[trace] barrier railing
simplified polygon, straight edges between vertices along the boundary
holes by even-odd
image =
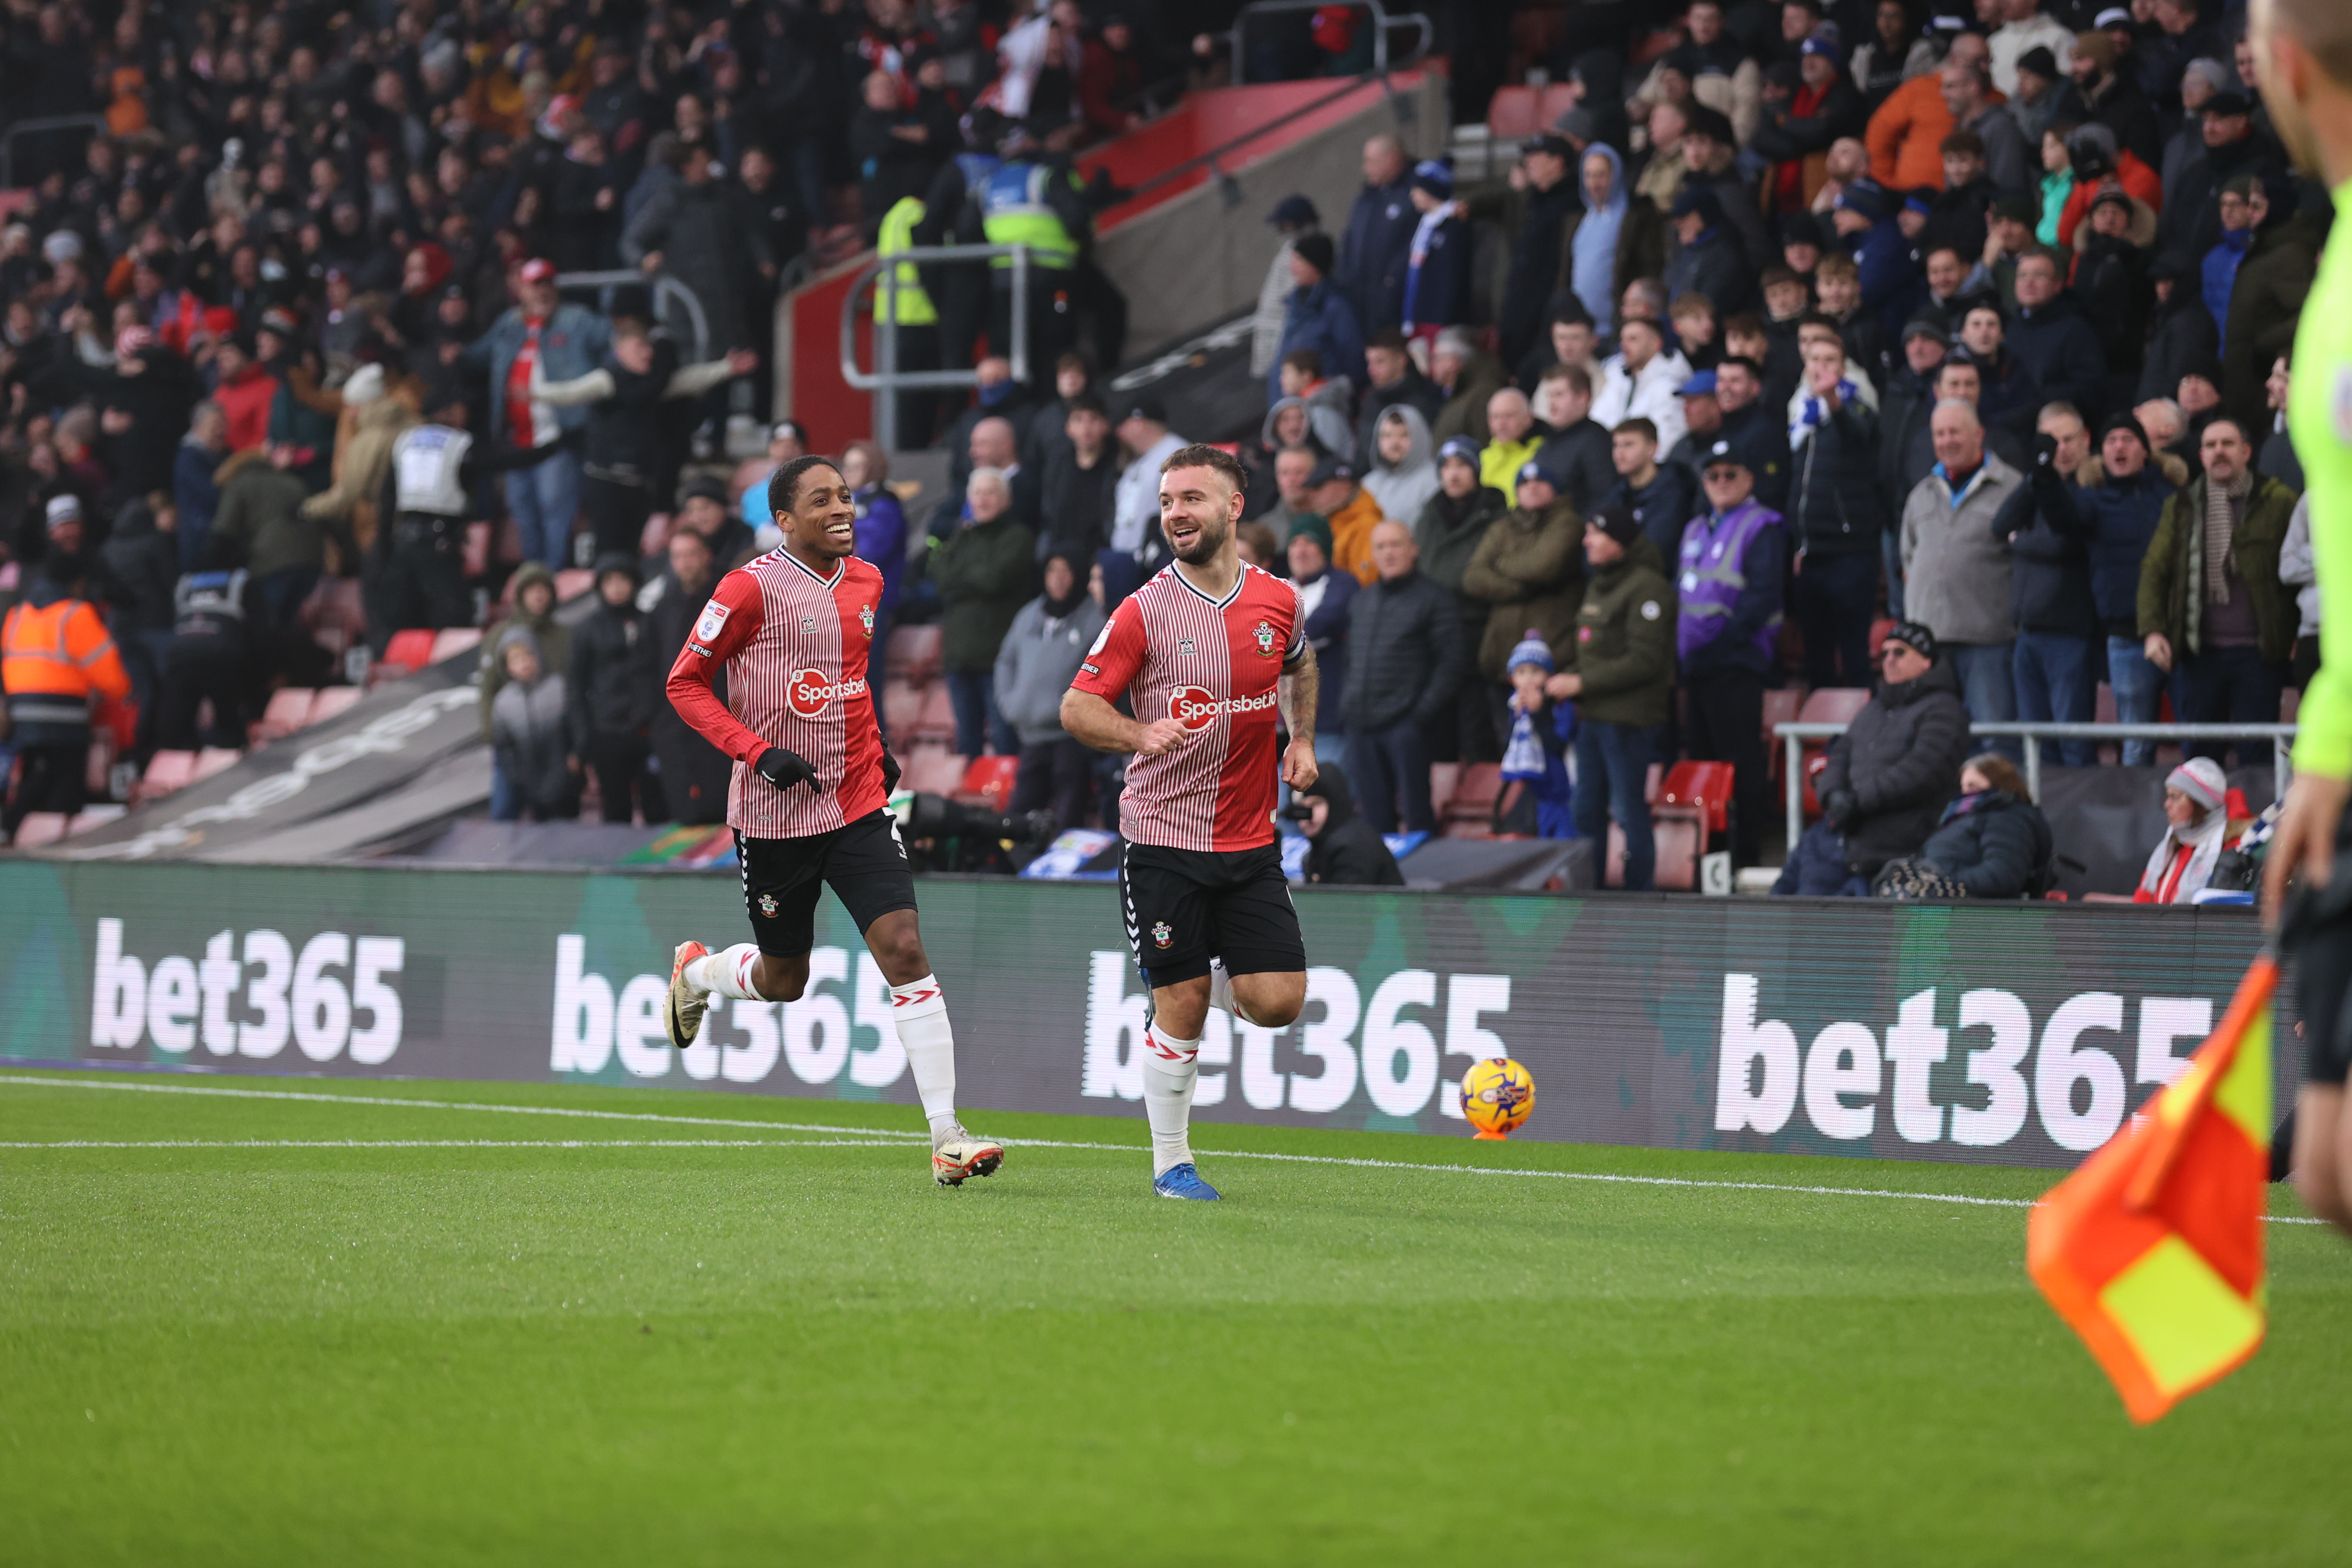
[[[1387,39],[1391,27],[1412,26],[1419,36],[1411,55],[1399,64],[1412,64],[1425,56],[1434,38],[1433,26],[1429,17],[1418,12],[1391,17],[1378,0],[1352,0],[1370,12],[1373,32],[1372,74],[1385,75],[1391,68]],[[1284,12],[1321,10],[1327,0],[1255,0],[1237,15],[1229,36],[1235,81],[1245,81],[1245,57],[1243,47],[1244,26],[1252,16]]]
[[[711,358],[707,316],[693,289],[668,276],[648,277],[637,269],[616,269],[559,273],[554,280],[558,289],[598,289],[600,309],[609,314],[612,294],[618,288],[641,285],[650,289],[657,317],[664,300],[677,300],[682,307],[692,326],[695,340],[691,363],[702,363]]]
[[[885,450],[898,450],[896,392],[914,390],[970,388],[978,384],[976,369],[908,371],[898,370],[897,298],[899,282],[897,264],[992,260],[1011,258],[1009,354],[1013,382],[1029,384],[1028,332],[1030,247],[1024,245],[972,244],[908,247],[885,258],[877,255],[862,268],[844,297],[840,317],[840,373],[851,388],[882,393],[874,402],[873,437]],[[863,370],[856,358],[856,327],[869,284],[877,294],[873,314],[875,370]]]
[[[2041,740],[2194,742],[2269,739],[2273,749],[2274,791],[2283,796],[2291,773],[2291,747],[2298,726],[2283,723],[2095,723],[2012,721],[1971,723],[1970,731],[1975,737],[2017,737],[2025,741],[2023,768],[2030,795],[2038,804],[2041,798]],[[1773,726],[1784,748],[1784,785],[1788,841],[1791,853],[1803,829],[1804,742],[1831,739],[1845,733],[1849,726],[1842,722],[1785,721]]]

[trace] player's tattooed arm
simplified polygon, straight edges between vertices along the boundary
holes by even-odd
[[[1110,701],[1093,693],[1072,689],[1064,695],[1060,715],[1066,731],[1090,748],[1109,752],[1160,755],[1176,748],[1189,734],[1176,719],[1167,717],[1148,725],[1119,712]]]
[[[1282,762],[1282,778],[1295,791],[1309,787],[1319,774],[1315,756],[1315,723],[1319,694],[1319,668],[1311,645],[1303,646],[1298,659],[1279,678],[1278,698],[1286,729],[1291,737]]]

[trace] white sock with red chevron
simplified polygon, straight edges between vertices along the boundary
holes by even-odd
[[[952,1029],[939,981],[929,973],[916,982],[890,987],[893,1024],[906,1055],[935,1142],[957,1126],[955,1105],[956,1074]]]
[[[757,946],[747,942],[709,954],[687,966],[684,978],[696,990],[738,999],[761,999],[751,984],[751,971],[761,953]]]
[[[1189,1143],[1189,1115],[1197,1081],[1197,1054],[1202,1041],[1173,1039],[1156,1027],[1147,1032],[1144,1062],[1144,1096],[1153,1147],[1153,1173],[1155,1180],[1175,1165],[1194,1162]]]

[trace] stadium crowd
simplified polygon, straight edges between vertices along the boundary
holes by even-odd
[[[2294,323],[2333,214],[2326,192],[2292,174],[2253,95],[2242,14],[2188,1],[1979,0],[1929,9],[1895,0],[1695,0],[1665,37],[1580,37],[1560,73],[1576,101],[1491,179],[1373,138],[1345,215],[1285,199],[1253,342],[1270,406],[1245,435],[1244,556],[1297,582],[1325,671],[1318,742],[1348,769],[1339,813],[1381,830],[1434,830],[1431,762],[1501,763],[1517,831],[1624,837],[1624,884],[1649,885],[1651,764],[1683,757],[1733,764],[1738,859],[1752,863],[1774,805],[1762,714],[1768,689],[1875,689],[1818,782],[1824,818],[1788,856],[1787,891],[1949,885],[2011,896],[2047,880],[2051,835],[2016,782],[2014,744],[1967,756],[1969,722],[2092,719],[2103,682],[2121,720],[2270,721],[2317,661],[2299,472],[2282,425]],[[796,257],[953,238],[1025,238],[1058,261],[1070,311],[1033,311],[1034,387],[1012,381],[1001,279],[909,266],[898,325],[913,363],[976,364],[974,397],[901,399],[902,446],[929,434],[950,457],[948,499],[910,518],[875,446],[843,454],[891,626],[937,622],[961,754],[1018,753],[1017,805],[1115,823],[1117,771],[1061,734],[1053,702],[1105,613],[1167,559],[1155,522],[1158,463],[1190,438],[1155,395],[1107,391],[1124,311],[1087,253],[1087,216],[1108,195],[1067,173],[1069,149],[1131,124],[1120,97],[1186,57],[1149,7],[773,0],[717,11],[440,8],[419,0],[372,27],[300,9],[23,7],[5,18],[9,118],[101,112],[107,129],[35,134],[16,143],[36,195],[0,238],[0,519],[26,603],[102,605],[152,745],[188,743],[201,706],[227,745],[272,680],[315,679],[322,576],[360,579],[368,637],[488,621],[482,694],[505,814],[565,815],[593,772],[610,818],[714,820],[710,762],[662,710],[657,680],[710,579],[762,542],[764,474],[803,445],[791,424],[726,484],[697,467],[737,384],[766,377],[761,323]],[[713,359],[686,364],[650,298],[625,291],[603,310],[556,292],[556,272],[614,267],[683,281],[705,302]],[[1291,69],[1351,69],[1361,34],[1314,15]],[[551,569],[593,563],[597,606],[577,627],[555,624]],[[11,814],[38,806],[44,720],[26,719]],[[1963,874],[1993,842],[2015,874]]]

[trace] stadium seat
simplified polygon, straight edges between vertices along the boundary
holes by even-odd
[[[1459,782],[1462,765],[1457,763],[1435,763],[1431,765],[1431,805],[1433,816],[1442,821]]]
[[[352,686],[335,686],[320,689],[317,693],[310,713],[309,724],[318,725],[338,716],[360,700],[363,694],[360,688]]]
[[[429,629],[416,628],[399,631],[393,635],[376,668],[383,673],[376,679],[395,679],[423,668],[431,663],[436,633]]]
[[[886,676],[920,685],[932,679],[940,668],[941,629],[935,626],[898,626],[892,630],[886,647]]]
[[[594,584],[594,574],[592,568],[568,568],[555,573],[555,587],[559,602],[565,602],[590,592]]]
[[[476,521],[467,524],[461,556],[461,570],[468,580],[477,580],[488,576],[494,533],[493,526],[486,521]]]
[[[1444,813],[1449,837],[1464,837],[1452,831],[1452,826],[1458,823],[1475,824],[1483,830],[1475,837],[1490,837],[1492,814],[1502,786],[1499,763],[1485,763],[1464,765]]]
[[[1870,656],[1874,662],[1877,659],[1885,639],[1899,622],[1892,618],[1882,618],[1874,622],[1870,630],[1868,645]]]
[[[919,742],[928,741],[944,745],[952,742],[955,733],[953,707],[946,683],[939,680],[924,689],[921,708],[909,733],[909,740]]]
[[[1780,723],[1797,721],[1806,692],[1801,685],[1778,690],[1769,689],[1762,694],[1762,716],[1764,738],[1767,748],[1768,775],[1776,781],[1780,777],[1784,748],[1775,727]]]
[[[274,692],[256,730],[257,736],[264,740],[281,738],[298,731],[310,723],[318,692],[312,688],[287,687]]]
[[[1490,136],[1496,140],[1523,141],[1537,134],[1542,123],[1540,117],[1541,100],[1539,89],[1523,86],[1506,86],[1497,89],[1490,101],[1486,122]]]
[[[649,515],[641,532],[640,542],[640,554],[648,557],[664,556],[666,552],[672,528],[672,513],[657,512]]]
[[[1660,890],[1693,891],[1700,886],[1699,870],[1706,845],[1703,825],[1686,816],[1654,816],[1654,889]],[[1604,887],[1622,888],[1625,847],[1622,828],[1612,819],[1609,828]]]
[[[959,798],[1001,814],[1007,810],[1012,798],[1019,763],[1018,756],[992,755],[973,759],[962,776],[957,794]]]
[[[1537,116],[1538,131],[1548,131],[1556,127],[1561,117],[1579,104],[1582,90],[1577,84],[1570,82],[1554,82],[1542,89]]]
[[[194,784],[233,766],[243,759],[243,752],[235,749],[207,747],[196,754],[189,782]]]
[[[960,787],[965,770],[963,760],[950,749],[937,745],[920,745],[909,752],[905,763],[905,786],[919,793],[950,795]]]
[[[454,627],[441,630],[435,635],[429,662],[436,665],[457,655],[471,651],[478,647],[483,639],[482,630],[471,627]]]
[[[71,818],[67,826],[67,837],[70,837],[100,827],[119,819],[125,815],[127,808],[121,804],[107,803],[89,805]]]
[[[1706,835],[1718,836],[1728,833],[1735,770],[1729,763],[1685,761],[1675,763],[1666,776],[1654,807],[1654,817],[1673,815],[1703,823]]]
[[[161,798],[187,784],[193,776],[196,757],[194,752],[159,750],[152,754],[143,775],[134,790],[134,797],[142,802]]]
[[[890,678],[884,682],[882,697],[883,721],[895,745],[906,745],[918,730],[924,697],[923,691],[906,681]]]
[[[28,813],[19,823],[14,841],[15,847],[21,849],[57,842],[67,837],[69,819],[63,813]]]
[[[1871,693],[1865,689],[1822,688],[1810,692],[1801,705],[1798,716],[1801,722],[1848,723],[1868,702]]]

